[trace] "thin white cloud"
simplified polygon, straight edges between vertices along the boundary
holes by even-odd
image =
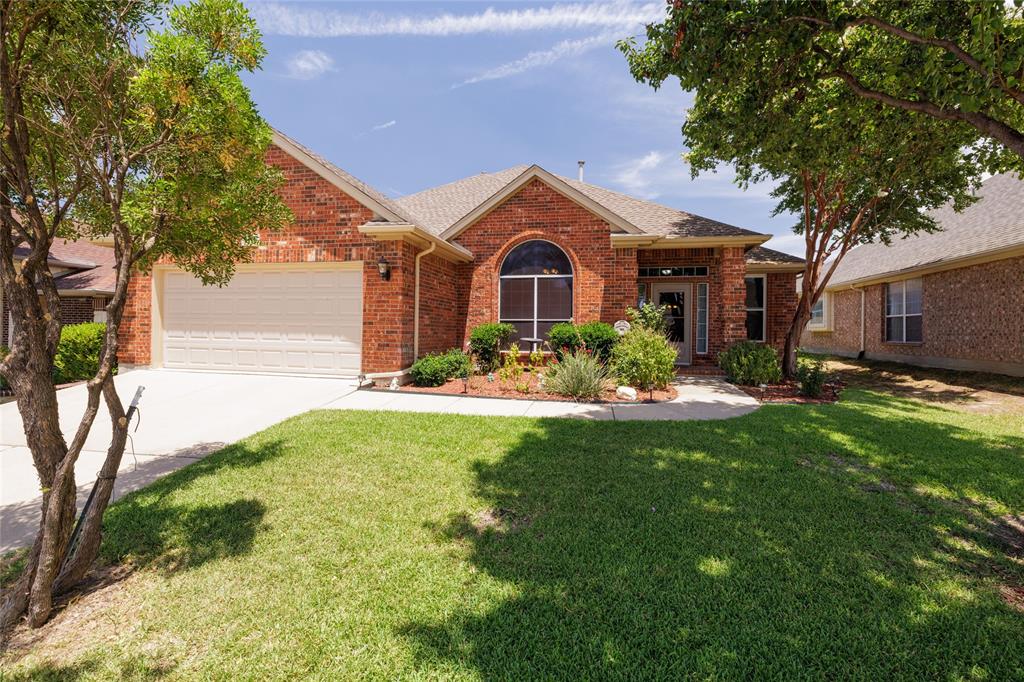
[[[617,1],[612,2],[557,4],[546,7],[497,10],[493,8],[470,14],[383,14],[379,13],[359,14],[317,7],[303,7],[274,2],[254,5],[250,10],[265,34],[305,37],[336,37],[406,35],[438,37],[487,33],[504,33],[545,30],[567,30],[606,29],[639,26],[663,18],[665,14],[664,4],[659,2],[637,3]]]
[[[391,120],[384,123],[372,126],[371,131],[378,131],[386,129],[394,126],[397,124],[397,120]]]
[[[616,37],[604,34],[581,39],[567,40],[559,42],[550,49],[530,52],[523,57],[484,71],[452,86],[454,88],[477,83],[511,77],[533,69],[549,66],[563,59],[579,55],[599,47],[611,45]]]
[[[691,179],[691,170],[679,154],[653,150],[642,156],[627,160],[615,166],[608,180],[630,194],[650,200],[661,196],[680,197],[694,197],[751,200],[762,202],[775,202],[770,195],[773,187],[769,182],[755,183],[743,191],[735,183],[735,174],[732,168],[722,165],[714,171],[701,174],[695,179]]]
[[[662,180],[662,176],[656,173],[657,169],[663,165],[667,157],[665,153],[657,151],[651,151],[643,156],[629,160],[619,165],[613,177],[613,181],[631,194],[646,198],[655,198],[659,194],[652,189],[655,183]]]
[[[289,77],[301,80],[309,80],[314,79],[334,69],[334,60],[325,52],[317,50],[301,50],[293,55],[289,60],[287,65]]]

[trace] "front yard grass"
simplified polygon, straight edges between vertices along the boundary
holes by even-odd
[[[853,389],[834,406],[770,406],[728,422],[626,423],[319,411],[290,420],[186,468],[119,502],[109,510],[104,559],[135,567],[124,581],[79,597],[32,644],[29,632],[4,660],[7,678],[395,679],[892,678],[995,679],[1024,678],[1024,569],[998,520],[1024,513],[1024,426],[1018,416],[961,414],[922,402]],[[88,626],[71,627],[76,612],[92,608]]]

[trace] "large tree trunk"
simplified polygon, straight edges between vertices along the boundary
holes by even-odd
[[[53,594],[58,595],[71,588],[84,577],[98,555],[102,538],[101,525],[103,515],[110,502],[127,440],[128,426],[122,404],[115,388],[113,377],[109,376],[103,386],[103,394],[112,420],[112,440],[94,486],[91,505],[82,513],[80,533],[53,585]]]
[[[60,429],[57,398],[52,378],[52,355],[45,340],[42,325],[29,323],[18,331],[12,351],[19,361],[8,377],[22,417],[28,447],[32,455],[42,491],[40,530],[27,562],[23,576],[0,608],[0,626],[8,626],[28,609],[30,624],[39,625],[49,616],[52,603],[51,587],[60,565],[74,523],[77,493],[74,475],[74,463],[78,452],[70,453]]]

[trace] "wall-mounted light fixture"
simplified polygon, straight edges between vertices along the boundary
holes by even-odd
[[[378,271],[380,275],[382,280],[386,281],[390,280],[391,273],[391,269],[390,264],[386,259],[382,257],[377,263]]]

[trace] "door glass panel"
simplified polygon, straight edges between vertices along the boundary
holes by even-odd
[[[685,292],[659,292],[658,305],[666,307],[665,316],[668,323],[667,337],[669,341],[682,344],[685,340]]]

